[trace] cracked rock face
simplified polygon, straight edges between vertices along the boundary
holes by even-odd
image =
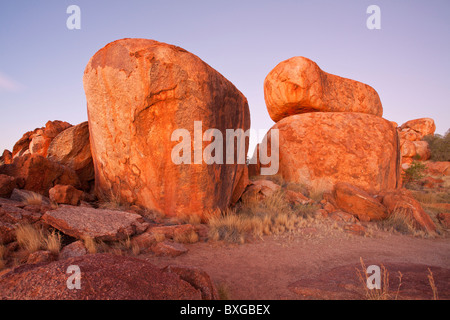
[[[313,112],[356,112],[372,114],[381,117],[383,113],[382,105],[378,94],[373,88],[366,84],[360,82],[324,72],[319,67],[314,61],[303,57],[293,57],[278,64],[267,76],[264,82],[264,93],[266,105],[271,118],[276,122],[288,116],[298,114]]]
[[[275,124],[271,129],[279,129],[279,158],[274,157],[272,161],[279,161],[279,173],[288,182],[301,183],[312,190],[330,191],[337,182],[346,182],[354,185],[367,192],[375,194],[383,190],[397,188],[401,180],[400,169],[400,157],[397,132],[388,120],[370,114],[343,112],[314,112],[287,117]],[[266,137],[270,147],[271,141],[271,135],[267,134]]]
[[[223,209],[242,194],[245,185],[239,182],[244,174],[245,165],[227,164],[193,164],[194,121],[202,121],[202,131],[212,128],[219,129],[222,133],[225,159],[225,129],[250,129],[250,118],[247,100],[228,80],[196,56],[181,48],[152,40],[140,39],[122,39],[108,44],[93,56],[86,67],[83,81],[87,99],[91,147],[95,171],[96,191],[100,197],[114,197],[124,202],[137,204],[169,215],[192,214],[203,215],[214,209]],[[191,164],[174,164],[171,156],[173,148],[181,142],[181,137],[172,142],[172,132],[177,129],[186,129],[191,135]],[[212,142],[204,140],[202,150]]]

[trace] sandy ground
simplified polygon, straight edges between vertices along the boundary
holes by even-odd
[[[351,264],[359,264],[361,256],[367,265],[395,263],[410,264],[420,264],[445,268],[450,268],[450,241],[448,237],[444,238],[426,239],[380,231],[368,237],[349,235],[344,232],[335,232],[330,236],[326,231],[305,229],[305,233],[299,232],[295,234],[276,236],[269,236],[241,245],[235,245],[218,242],[202,242],[186,245],[189,250],[187,254],[174,258],[168,257],[157,257],[151,254],[146,254],[139,256],[161,267],[172,264],[194,266],[206,270],[215,283],[227,289],[229,299],[303,299],[287,287],[299,279],[311,277],[338,267]],[[450,288],[445,288],[447,292]]]

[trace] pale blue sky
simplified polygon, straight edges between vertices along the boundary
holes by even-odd
[[[63,120],[75,124],[87,120],[86,103],[82,82],[84,69],[90,57],[98,50],[111,41],[127,37],[148,38],[180,46],[197,55],[231,81],[248,98],[253,129],[269,128],[273,125],[264,103],[263,82],[268,72],[280,62],[294,56],[304,56],[316,61],[324,71],[367,83],[377,90],[383,104],[385,118],[401,123],[420,117],[430,117],[435,120],[438,133],[443,134],[450,126],[450,18],[450,1],[378,0],[317,0],[275,1],[251,0],[167,1],[43,0],[39,1],[11,0],[0,0],[0,151],[6,148],[11,150],[14,144],[25,132],[44,125],[49,120]],[[381,7],[381,30],[369,30],[366,26],[366,9],[371,3]],[[67,6],[77,4],[81,10],[81,30],[67,30]]]

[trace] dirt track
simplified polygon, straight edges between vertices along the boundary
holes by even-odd
[[[444,267],[444,279],[435,279],[443,299],[450,293],[449,281],[450,271],[450,243],[448,238],[425,239],[379,231],[375,236],[367,237],[347,235],[343,232],[336,232],[330,238],[314,229],[311,235],[299,234],[288,236],[267,236],[262,240],[258,240],[241,245],[232,245],[214,242],[203,242],[187,245],[189,252],[184,255],[173,258],[156,257],[149,254],[142,257],[159,266],[165,266],[169,264],[186,265],[199,267],[208,272],[214,282],[224,285],[227,289],[230,299],[305,299],[312,298],[299,295],[288,288],[290,284],[294,283],[300,279],[316,277],[338,267],[352,265],[359,265],[361,256],[366,264],[389,265],[389,263],[408,265],[426,265],[426,267]],[[356,270],[352,281],[358,278]],[[345,295],[339,296],[336,298],[345,298]],[[426,272],[422,276],[427,279]]]

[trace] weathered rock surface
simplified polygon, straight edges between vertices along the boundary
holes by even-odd
[[[278,64],[267,76],[264,82],[264,93],[266,105],[270,116],[273,121],[277,122],[286,117],[297,114],[313,112],[357,112],[373,114],[381,117],[383,113],[382,105],[379,97],[376,91],[371,87],[360,82],[344,78],[324,72],[319,67],[316,63],[309,59],[302,57],[293,57]]]
[[[416,119],[408,121],[400,126],[400,131],[404,134],[406,139],[415,139],[410,141],[422,140],[423,137],[427,135],[434,134],[436,127],[433,119],[429,118],[419,118],[421,119]],[[410,133],[408,137],[407,135],[408,131]]]
[[[148,227],[148,223],[144,222],[141,215],[128,212],[84,207],[75,207],[62,205],[58,209],[46,212],[42,217],[43,221],[66,234],[79,239],[86,237],[108,241],[121,240],[133,235],[141,233]]]
[[[382,201],[383,205],[388,209],[389,215],[395,214],[399,214],[404,215],[410,219],[413,223],[416,229],[421,229],[430,233],[436,232],[436,227],[434,223],[428,214],[424,211],[422,207],[418,201],[414,199],[410,192],[406,189],[398,189],[384,192],[380,195],[382,197]]]
[[[281,189],[281,187],[270,180],[260,179],[258,180],[252,181],[243,194],[241,198],[243,201],[260,200],[273,195],[273,194]]]
[[[279,161],[279,174],[288,182],[301,183],[310,188],[323,191],[330,191],[336,182],[348,182],[374,195],[381,190],[397,188],[401,182],[400,167],[400,158],[397,132],[390,122],[377,116],[359,113],[329,112],[316,112],[287,117],[275,124],[272,129],[279,129],[279,157],[272,156],[272,161]],[[269,132],[264,139],[268,138],[268,151],[271,147],[271,136]]]
[[[17,267],[0,277],[0,299],[15,299],[26,300],[31,299],[54,300],[178,300],[183,299],[198,300],[202,298],[201,292],[172,272],[164,272],[152,264],[143,260],[129,257],[106,254],[88,254],[80,257],[76,257],[44,264],[26,265]],[[80,289],[68,289],[67,282],[73,283],[69,277],[74,273],[66,273],[70,265],[75,265],[79,267],[81,272]]]
[[[8,198],[10,197],[12,192],[17,186],[16,179],[13,177],[7,175],[1,174],[0,175],[0,197]]]
[[[158,256],[166,256],[175,257],[183,254],[188,252],[188,249],[182,244],[166,240],[165,241],[159,242],[156,244],[151,248],[152,252],[156,254]]]
[[[78,188],[80,184],[79,178],[73,170],[67,167],[52,161],[40,155],[32,154],[27,155],[15,158],[12,164],[0,166],[0,174],[5,174],[13,177],[23,182],[21,188],[47,196],[49,195],[49,189],[58,184],[67,185],[71,185]]]
[[[3,152],[2,156],[0,158],[0,166],[6,164],[10,164],[12,161],[12,152],[6,149]]]
[[[397,288],[399,288],[397,299],[402,300],[433,300],[433,294],[428,279],[428,267],[432,271],[440,299],[450,299],[450,295],[447,289],[450,285],[450,269],[419,264],[383,263],[389,274],[389,299],[395,299],[397,294]],[[323,299],[327,300],[360,299],[366,299],[364,288],[365,283],[361,283],[358,277],[357,269],[361,271],[362,269],[361,265],[355,264],[340,266],[311,277],[306,276],[299,280],[289,285],[289,289],[306,299]],[[403,274],[400,288],[399,286],[398,270]],[[367,267],[372,264],[380,266],[380,261],[375,261],[371,263],[366,262]]]
[[[194,121],[202,121],[203,130],[214,128],[220,130],[225,137],[225,129],[250,129],[250,118],[247,100],[230,82],[196,56],[181,48],[151,40],[141,39],[122,39],[108,44],[93,56],[86,67],[83,81],[87,99],[91,148],[94,163],[96,189],[99,196],[117,195],[123,202],[141,205],[147,208],[160,211],[170,216],[183,214],[202,215],[215,209],[225,209],[230,203],[237,187],[242,187],[241,178],[245,165],[229,164],[176,164],[172,161],[172,150],[183,140],[177,137],[172,141],[172,133],[177,129],[184,129],[194,138]],[[191,154],[185,156],[192,161],[193,149],[189,148]],[[207,141],[202,144],[202,150],[211,143]],[[225,138],[223,144],[225,157]]]
[[[51,142],[58,134],[66,129],[71,127],[72,125],[66,122],[57,120],[55,121],[48,121],[45,127],[34,129],[36,130],[25,133],[19,141],[17,141],[13,148],[12,157],[20,156],[24,155],[28,153],[40,155],[46,157],[47,155],[47,151]]]
[[[443,176],[447,176],[450,175],[450,162],[448,161],[437,161],[435,162],[426,162],[426,172],[433,175]]]
[[[89,134],[89,126],[87,121],[80,124],[69,128],[63,131],[52,140],[47,152],[47,158],[53,161],[64,165],[74,170],[77,174],[82,184],[87,188],[90,181],[94,180],[95,174],[90,147]]]
[[[213,283],[209,275],[204,271],[198,268],[182,266],[170,265],[163,269],[164,271],[176,274],[183,280],[187,282],[200,291],[202,296],[202,300],[219,300],[219,295],[216,288]]]
[[[78,240],[71,243],[63,247],[60,252],[58,258],[60,260],[76,257],[82,256],[88,253],[86,248],[82,240]]]
[[[6,199],[2,199],[0,206],[0,244],[7,244],[15,239],[15,231],[19,224],[32,224],[38,221],[42,215],[38,212],[32,212],[21,208],[21,204],[11,200]]]
[[[340,182],[335,185],[334,192],[335,201],[339,208],[345,211],[352,214],[362,221],[377,221],[385,219],[388,215],[387,209],[378,201],[366,192],[350,184]]]
[[[49,190],[49,199],[58,204],[66,204],[70,205],[75,206],[79,205],[83,197],[83,192],[69,185],[60,185],[58,184]]]

